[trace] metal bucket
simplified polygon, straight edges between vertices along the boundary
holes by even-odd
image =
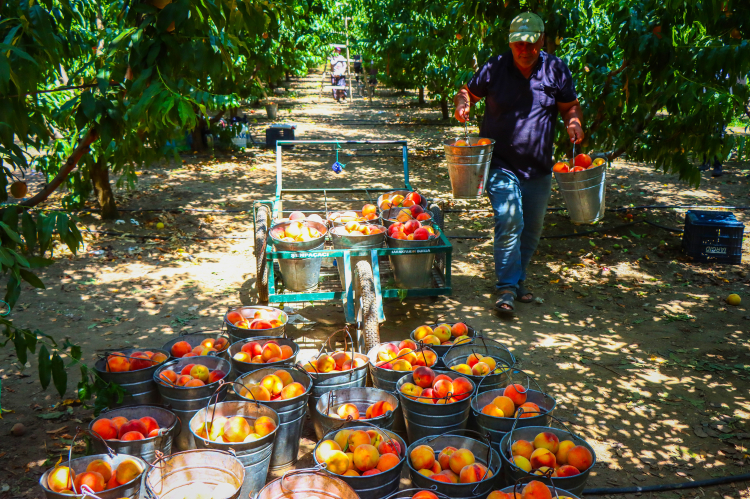
[[[344,481],[321,471],[313,470],[294,470],[285,474],[280,478],[270,482],[264,487],[252,499],[310,499],[314,498],[323,499],[359,499],[355,491]]]
[[[260,403],[273,409],[277,413],[279,420],[279,425],[276,431],[276,439],[270,463],[272,469],[282,468],[294,464],[297,460],[308,400],[312,387],[312,379],[305,371],[292,368],[280,368],[289,373],[295,382],[301,383],[305,388],[304,394],[289,400],[259,401]],[[279,368],[264,368],[242,375],[236,381],[244,386],[258,382],[265,376],[279,370]],[[253,401],[252,396],[250,398],[237,394],[242,400]]]
[[[378,234],[356,236],[350,236],[344,228],[334,227],[330,232],[331,238],[334,249],[356,249],[360,250],[380,248],[384,245],[386,227],[378,225],[374,225],[382,231]],[[345,278],[344,257],[336,257],[335,259],[340,279],[343,287],[346,281]],[[371,256],[350,256],[350,268],[352,272],[359,261],[368,261],[372,267]]]
[[[316,404],[312,419],[316,435],[319,440],[327,433],[341,426],[344,420],[335,415],[338,408],[343,404],[350,403],[356,406],[360,413],[361,419],[352,422],[356,423],[364,419],[368,423],[381,428],[392,430],[395,417],[395,411],[399,406],[398,398],[391,393],[376,388],[366,387],[356,387],[336,390],[323,394]],[[365,415],[367,407],[379,401],[387,401],[395,410],[375,418],[365,419]]]
[[[585,446],[592,454],[592,465],[586,470],[581,470],[581,474],[570,477],[552,477],[551,480],[554,485],[577,495],[582,495],[588,477],[596,462],[596,454],[592,446],[587,443],[583,438],[574,433],[563,423],[553,416],[548,416],[562,424],[566,429],[561,429],[545,426],[531,426],[519,428],[515,427],[503,437],[500,443],[500,453],[504,467],[506,479],[511,483],[521,478],[535,475],[519,468],[509,460],[511,456],[510,451],[512,443],[522,439],[532,442],[537,435],[542,432],[549,432],[555,434],[560,441],[571,440],[577,445]],[[521,418],[516,418],[519,422]]]
[[[395,195],[400,195],[405,196],[409,194],[414,191],[404,190],[394,190],[382,194],[377,198],[376,205],[379,213],[381,211],[380,206],[387,195],[390,201]],[[424,195],[420,195],[421,199],[420,205],[426,212],[428,208],[428,201]]]
[[[369,425],[363,425],[356,420],[349,423],[345,423],[342,427],[328,433],[320,440],[313,451],[313,455],[316,465],[321,465],[317,458],[317,449],[321,442],[328,439],[333,440],[334,436],[341,429],[366,431],[374,429],[379,432],[384,440],[389,439],[399,443],[401,451],[399,464],[383,472],[368,476],[354,476],[334,475],[352,487],[360,499],[380,499],[396,491],[399,487],[402,467],[406,460],[406,444],[398,435],[393,432]],[[328,473],[325,467],[324,472]]]
[[[548,488],[551,494],[552,498],[559,499],[566,497],[572,499],[579,499],[579,495],[574,494],[570,491],[559,488],[552,485],[548,485]],[[518,485],[513,485],[500,489],[501,491],[511,495],[511,497],[520,497],[524,486],[518,482]],[[533,480],[537,480],[543,483],[550,483],[549,477],[539,476],[534,475]],[[518,496],[513,493],[517,492]]]
[[[194,442],[194,447],[201,449],[231,450],[245,469],[244,479],[241,489],[241,497],[246,498],[251,496],[259,491],[265,483],[279,425],[279,418],[275,411],[269,407],[258,402],[235,401],[221,402],[204,408],[196,413],[189,423],[191,437]],[[271,418],[277,427],[273,432],[254,441],[244,442],[220,443],[201,438],[196,433],[206,421],[210,422],[219,417],[232,417],[235,416],[242,416],[246,419],[255,420],[263,416]]]
[[[460,401],[448,404],[435,404],[421,402],[407,398],[400,390],[404,383],[413,382],[411,372],[400,379],[397,384],[398,395],[403,411],[408,437],[411,442],[427,437],[444,434],[449,431],[466,429],[469,417],[471,398],[476,389],[476,385],[470,380],[472,384],[472,390],[467,398]],[[440,372],[453,379],[465,376],[452,371]]]
[[[387,228],[396,223],[397,223],[396,217],[402,209],[409,209],[407,208],[392,208],[381,213],[381,218],[383,225]],[[425,212],[430,218],[426,220],[420,221],[420,224],[427,225],[432,223],[432,212],[427,210]]]
[[[440,435],[422,438],[412,442],[407,451],[408,456],[415,447],[422,445],[427,445],[435,451],[435,460],[437,461],[439,453],[446,447],[451,446],[459,449],[464,448],[469,450],[475,455],[475,462],[485,465],[494,475],[479,482],[469,483],[447,483],[434,480],[421,474],[414,468],[409,460],[408,465],[412,482],[416,487],[427,488],[437,484],[437,490],[453,499],[482,499],[499,486],[503,478],[500,472],[503,465],[499,454],[485,437],[473,430],[458,430]],[[475,434],[479,439],[463,436],[463,434]]]
[[[431,287],[432,281],[432,269],[435,258],[435,253],[398,255],[391,252],[389,258],[393,272],[395,282],[397,287],[408,289]],[[412,249],[436,246],[439,244],[439,239],[435,237],[425,240],[415,241],[396,239],[387,236],[386,239],[388,248],[399,248]]]
[[[94,366],[97,375],[107,382],[111,382],[120,385],[126,392],[122,402],[114,404],[112,407],[133,405],[156,404],[161,404],[161,398],[154,380],[154,373],[165,364],[164,363],[141,369],[135,371],[119,372],[108,372],[106,369],[106,356],[97,360]],[[159,349],[131,348],[116,351],[128,356],[134,352],[147,350],[155,353],[160,352],[164,354],[169,358],[171,352]]]
[[[356,368],[345,371],[335,371],[324,373],[309,373],[313,380],[313,388],[308,403],[308,411],[312,418],[315,413],[315,408],[318,401],[324,394],[334,390],[356,387],[364,387],[366,384],[369,360],[364,354],[354,353],[352,358],[359,358],[366,361],[363,365]]]
[[[227,347],[232,343],[228,335],[217,332],[202,332],[200,333],[196,333],[182,334],[178,337],[166,343],[162,348],[170,354],[170,360],[174,360],[178,358],[171,355],[171,348],[177,343],[181,341],[185,341],[193,347],[193,348],[201,344],[205,339],[217,339],[221,336],[227,340]],[[220,352],[216,352],[216,356],[229,360],[228,348]]]
[[[243,306],[228,310],[223,319],[224,325],[228,330],[230,343],[234,343],[242,339],[257,337],[276,337],[285,335],[285,327],[288,320],[287,314],[283,311],[277,308],[266,306]],[[249,319],[253,317],[256,311],[261,311],[279,314],[279,319],[283,325],[274,328],[266,329],[250,329],[240,328],[235,326],[227,320],[227,315],[232,312],[236,312]]]
[[[229,356],[233,367],[233,371],[238,375],[254,371],[265,368],[275,368],[290,367],[294,365],[299,351],[299,346],[295,342],[288,338],[268,337],[256,337],[234,342],[229,348]],[[279,346],[286,345],[292,348],[293,353],[291,357],[278,362],[260,364],[236,360],[234,356],[241,351],[242,346],[248,343],[257,342],[264,346],[269,341],[273,341],[277,342]]]
[[[123,407],[110,410],[104,409],[97,418],[90,423],[88,428],[92,431],[95,422],[104,418],[111,419],[115,417],[124,417],[128,419],[139,419],[146,416],[154,418],[161,428],[160,435],[153,437],[147,437],[142,440],[125,441],[113,439],[106,441],[106,445],[100,439],[92,438],[92,448],[97,452],[106,452],[107,445],[120,454],[125,454],[139,457],[149,463],[154,461],[156,450],[166,455],[171,454],[172,444],[175,437],[181,430],[181,421],[173,412],[163,407],[147,405]]]
[[[216,357],[208,356],[197,356],[170,362],[161,367],[154,375],[158,389],[165,404],[169,404],[170,410],[186,423],[175,440],[175,447],[179,450],[185,450],[190,449],[190,433],[187,422],[191,420],[198,410],[205,408],[210,399],[222,380],[231,380],[232,368],[230,361]],[[223,379],[203,386],[186,388],[170,384],[159,377],[162,370],[169,369],[179,372],[189,364],[203,364],[211,370],[220,369],[226,373]],[[220,396],[221,401],[226,393]]]
[[[436,365],[437,368],[445,367],[444,358],[445,355],[453,345],[430,345],[430,348],[435,351],[438,356],[438,362]],[[464,322],[468,329],[467,334],[471,339],[477,335],[477,330],[470,326]],[[455,323],[450,323],[446,322],[427,325],[434,330],[439,324],[446,324],[452,327]],[[410,333],[410,339],[416,342],[417,341],[414,336],[416,329]],[[451,338],[452,342],[456,338]]]
[[[278,261],[285,288],[297,292],[307,292],[315,289],[318,285],[323,256],[313,256],[293,259],[280,258]],[[292,222],[280,223],[275,225],[269,230],[269,234],[276,251],[288,251],[302,253],[305,257],[304,252],[310,253],[323,248],[327,229],[324,224],[312,221],[304,221],[305,225],[311,226],[318,230],[322,235],[315,239],[304,242],[285,242],[275,238],[273,234],[275,229],[288,227]]]
[[[146,499],[182,499],[193,491],[198,484],[207,484],[210,490],[220,484],[228,484],[237,491],[225,499],[238,499],[245,476],[244,467],[232,453],[224,451],[199,449],[186,451],[164,456],[148,471],[144,480],[146,495]]]
[[[340,222],[338,219],[341,214],[346,213],[353,213],[357,219],[356,221],[360,223],[368,223],[369,221],[365,219],[362,215],[361,211],[346,210],[348,211],[341,211],[331,212],[327,214],[326,220],[328,225],[333,228],[334,227],[344,226],[348,222]]]
[[[578,224],[594,224],[604,216],[605,208],[606,163],[599,166],[590,168],[584,171],[563,173],[555,172],[554,174],[572,222]]]
[[[502,438],[512,429],[515,418],[511,417],[494,417],[481,412],[482,408],[504,393],[502,388],[476,394],[472,399],[471,406],[473,419],[482,432],[489,434],[492,443],[498,446]],[[518,419],[517,427],[536,426],[545,426],[549,424],[550,416],[553,412],[556,405],[556,400],[545,393],[539,391],[527,389],[527,401],[537,404],[545,413],[537,416]]]
[[[468,137],[469,146],[454,146],[456,139],[444,141],[444,147],[454,199],[476,199],[481,198],[485,189],[495,141],[491,139],[491,144],[479,146],[475,145],[482,137]]]
[[[502,371],[497,374],[489,374],[485,376],[464,375],[477,385],[477,391],[480,392],[496,389],[502,386],[506,386],[508,378],[507,370],[511,368],[515,365],[515,358],[505,345],[495,340],[478,336],[470,342],[452,346],[448,351],[443,358],[446,368],[450,369],[455,366],[461,364],[466,364],[468,358],[472,353],[476,353],[480,355],[492,357],[496,362],[496,368]]]

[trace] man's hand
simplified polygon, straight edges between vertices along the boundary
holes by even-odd
[[[569,134],[571,142],[579,144],[583,141],[584,137],[584,133],[582,128],[580,124],[577,120],[573,120],[568,124],[567,129],[567,133]]]
[[[578,144],[582,142],[585,136],[581,125],[582,119],[582,110],[578,101],[577,100],[567,103],[557,103],[558,109],[561,115],[571,142]]]
[[[454,97],[455,111],[454,115],[457,120],[462,123],[469,119],[470,111],[470,102],[476,102],[480,99],[471,94],[466,85],[464,85]]]

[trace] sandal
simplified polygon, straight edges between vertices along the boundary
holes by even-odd
[[[507,291],[502,293],[496,302],[494,307],[495,311],[502,315],[509,316],[515,316],[514,299],[514,295],[512,291]],[[504,304],[507,308],[503,307]]]
[[[519,302],[524,303],[530,303],[534,301],[534,297],[532,292],[525,288],[523,281],[519,281],[517,295],[520,298],[517,298]],[[524,298],[528,294],[532,295],[531,298]]]

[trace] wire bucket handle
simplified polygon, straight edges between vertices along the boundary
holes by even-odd
[[[348,325],[345,325],[343,329],[337,330],[328,337],[321,347],[316,357],[316,361],[324,352],[329,352],[326,348],[327,345],[333,352],[334,350],[331,344],[331,340],[337,333],[343,332],[344,343],[344,347],[343,351],[346,352],[348,344],[351,346],[350,355],[352,365],[348,372],[350,379],[353,375],[355,370],[354,361],[355,360],[354,343],[353,339],[348,329]],[[317,365],[314,366],[317,374]]]
[[[99,439],[104,444],[106,451],[110,458],[114,458],[117,454],[115,450],[111,448],[103,438],[97,433],[85,428],[76,427],[76,431],[70,444],[67,467],[68,467],[73,493],[78,493],[79,492],[76,487],[73,479],[71,462],[72,460],[72,454],[76,439],[82,435],[88,435]]]
[[[209,433],[208,422],[209,424],[208,416],[209,408],[214,397],[216,397],[216,402],[213,406],[213,409],[211,415],[211,423],[213,424],[215,417],[216,406],[219,402],[219,394],[222,388],[237,385],[248,391],[252,397],[257,409],[261,406],[260,402],[253,396],[251,391],[243,384],[237,381],[227,381],[223,380],[219,380],[219,385],[209,398],[206,405],[205,410],[204,422],[203,424],[206,435],[208,438]],[[207,438],[200,437],[203,441],[207,446],[209,441]]]
[[[513,368],[507,372],[509,384],[508,385],[514,384],[512,380],[513,375],[518,373],[523,374],[526,378],[527,382],[524,391],[518,393],[526,393],[530,388],[530,383],[533,382],[539,392],[547,399],[554,400],[541,386],[533,376],[526,372],[522,370],[517,368]]]
[[[491,470],[492,460],[492,446],[489,433],[483,434],[475,430],[467,429],[456,429],[437,435],[430,437],[425,441],[430,442],[437,438],[448,435],[457,435],[463,433],[469,433],[478,436],[487,447],[487,456],[486,460],[487,464],[485,473],[482,478],[472,490],[472,495],[477,495],[477,489],[483,480],[484,481]]]
[[[413,488],[398,490],[382,499],[393,499],[397,496],[401,496],[405,499],[408,497],[411,497],[415,494],[421,491],[427,491],[431,492],[441,499],[450,499],[449,496],[442,493],[437,490],[437,485],[432,485],[428,488]],[[409,495],[402,495],[407,493]]]
[[[549,470],[548,472],[540,475],[529,475],[520,477],[516,479],[513,485],[513,489],[514,497],[519,497],[522,495],[518,492],[518,488],[522,483],[537,480],[542,482],[546,484],[550,487],[552,487],[553,494],[552,496],[558,499],[560,499],[560,496],[554,482],[555,481],[551,479],[551,475],[554,470]],[[518,496],[515,494],[518,493]]]
[[[489,355],[489,350],[486,342],[489,341],[498,345],[498,348],[502,348],[509,354],[510,358],[514,358],[512,354],[509,350],[505,344],[496,340],[490,338],[486,338],[477,331],[477,335],[473,336],[469,342],[463,342],[459,344],[454,344],[450,346],[450,347],[444,356],[444,358],[448,356],[452,349],[457,346],[468,346],[477,344],[477,340],[481,340],[483,345],[485,349],[486,354]],[[503,362],[506,364],[508,362]]]
[[[280,479],[279,484],[281,489],[284,494],[290,494],[294,491],[284,489],[284,480],[291,476],[302,474],[320,474],[319,472],[327,467],[325,463],[321,463],[310,468],[298,469],[299,470],[291,469],[285,472]],[[259,498],[257,492],[253,499]],[[322,476],[329,477],[326,475],[320,475]]]

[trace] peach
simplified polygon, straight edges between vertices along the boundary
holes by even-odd
[[[379,454],[376,448],[369,444],[362,444],[354,447],[353,457],[355,466],[361,471],[367,471],[377,467],[379,460]]]
[[[188,364],[184,366],[180,372],[181,375],[190,375],[190,372],[195,365],[196,364]]]
[[[557,477],[569,477],[574,476],[580,474],[579,469],[571,465],[561,465],[555,472]]]
[[[125,372],[130,370],[130,363],[127,357],[123,353],[115,352],[107,357],[107,362],[106,367],[109,372]]]
[[[404,340],[399,343],[398,348],[400,350],[407,348],[412,350],[416,350],[417,346],[415,342],[409,339],[405,340]]]
[[[266,435],[270,434],[274,432],[276,428],[275,422],[269,417],[265,416],[261,416],[255,420],[253,427],[255,433],[262,437]]]
[[[460,470],[459,477],[459,483],[472,483],[482,481],[488,473],[487,472],[487,468],[483,465],[479,463],[475,463],[465,466]]]
[[[495,490],[490,493],[487,497],[487,499],[513,499],[510,494],[497,490]]]
[[[112,421],[106,418],[102,418],[94,422],[91,429],[105,440],[116,439],[119,434],[117,427],[112,423]]]
[[[471,451],[464,448],[460,448],[451,454],[449,460],[449,466],[452,471],[460,476],[461,471],[464,467],[475,463],[475,457]]]
[[[339,369],[341,369],[344,363],[351,360],[351,356],[348,353],[344,352],[337,352],[332,355],[333,360],[335,361],[336,365]]]
[[[261,355],[264,361],[267,362],[271,359],[277,357],[281,357],[282,354],[280,346],[274,343],[268,342],[263,347]]]
[[[316,361],[314,360],[303,365],[302,367],[305,371],[309,372],[318,373],[317,368]]]
[[[126,459],[119,464],[115,472],[116,480],[119,485],[125,484],[133,480],[137,477],[140,476],[143,470],[137,462],[131,459]]]
[[[480,361],[474,364],[472,368],[472,374],[476,376],[484,376],[488,375],[491,371],[490,367],[485,363]]]
[[[214,348],[204,348],[201,353],[200,355],[205,356],[207,356],[211,354],[211,353],[215,353],[218,351]]]
[[[100,492],[104,490],[106,486],[106,481],[100,473],[93,471],[86,471],[76,476],[74,481],[76,490],[80,491],[82,485],[86,485],[91,488],[95,492]]]
[[[159,378],[164,381],[168,384],[176,384],[178,376],[174,371],[169,370],[165,370],[160,373]]]
[[[370,415],[371,418],[376,418],[385,415],[389,411],[393,411],[393,406],[389,402],[385,401],[378,401],[370,407],[372,407]]]
[[[435,378],[435,374],[433,370],[428,367],[420,366],[415,369],[412,376],[415,384],[422,388],[430,388]]]
[[[540,408],[536,403],[527,402],[520,406],[516,412],[521,415],[518,417],[525,418],[534,417],[539,416],[540,412]]]
[[[534,450],[529,460],[531,465],[532,469],[537,469],[541,467],[546,466],[552,468],[556,468],[556,460],[554,454],[547,449],[541,448]]]
[[[260,364],[264,363],[265,362],[263,359],[262,355],[257,355],[253,357],[252,357],[250,361],[251,363]]]
[[[131,420],[121,426],[119,430],[119,435],[121,440],[125,433],[131,432],[133,431],[138,432],[144,435],[148,433],[145,425],[139,420]]]
[[[490,403],[483,407],[481,412],[489,416],[496,417],[505,417],[505,416],[502,410],[494,404]]]
[[[451,455],[459,449],[451,446],[447,446],[439,453],[438,457],[438,461],[442,469],[446,470],[450,469],[449,460]]]
[[[231,323],[229,324],[234,324],[239,321],[245,320],[245,319],[239,312],[235,311],[231,311],[227,313],[225,318],[227,322]]]
[[[472,367],[481,360],[481,355],[476,353],[473,353],[468,356],[466,364],[467,364],[471,367]]]
[[[343,450],[341,446],[333,440],[323,440],[318,446],[315,450],[315,456],[318,462],[322,463],[326,462],[327,457],[333,452],[339,451]]]
[[[480,358],[480,362],[488,365],[490,371],[492,371],[496,369],[497,363],[494,358],[488,356],[484,356]]]
[[[185,386],[189,381],[193,380],[192,376],[188,375],[182,375],[178,377],[176,384],[178,386]]]
[[[305,393],[305,389],[302,384],[297,382],[293,382],[282,389],[281,394],[281,399],[288,400],[302,395]]]
[[[378,355],[378,359],[382,361],[392,361],[397,357],[399,349],[394,343],[386,343],[379,348]]]
[[[534,480],[528,483],[524,488],[521,495],[521,499],[551,499],[552,495],[547,485],[539,481]]]
[[[526,458],[526,459],[530,459],[532,454],[535,449],[532,443],[526,440],[516,440],[511,446],[511,455],[515,456],[519,455]]]
[[[155,364],[145,352],[133,352],[130,356],[130,371],[138,370],[151,367]]]
[[[119,486],[119,485],[116,478],[116,473],[113,473],[110,479],[107,483],[106,490],[108,490]]]
[[[336,362],[330,355],[324,354],[319,357],[316,362],[317,370],[322,373],[330,372],[334,370],[336,366]]]
[[[196,387],[205,386],[205,383],[199,379],[192,379],[188,381],[188,382],[183,385],[187,388],[192,387]]]
[[[89,463],[85,471],[97,472],[103,477],[105,482],[108,482],[112,476],[112,469],[109,463],[100,459],[98,459]]]
[[[251,358],[257,356],[262,355],[263,347],[257,342],[250,342],[243,345],[241,350],[245,352],[249,353]]]
[[[423,389],[411,383],[405,383],[401,386],[400,391],[408,398],[414,400],[422,394]]]
[[[438,499],[438,498],[433,492],[426,490],[422,490],[413,495],[411,499]]]
[[[439,474],[448,477],[450,483],[458,483],[459,481],[459,475],[458,475],[451,470],[449,469],[444,469],[446,470],[442,470]]]
[[[339,450],[334,450],[329,452],[324,462],[326,463],[327,467],[326,469],[331,472],[337,474],[342,475],[348,471],[349,465],[349,457],[343,452]]]
[[[550,432],[540,432],[535,438],[533,442],[535,449],[544,448],[548,450],[553,453],[553,454],[557,452],[559,444],[559,440],[557,436]]]
[[[437,396],[432,388],[427,388],[423,390],[421,395],[418,401],[424,403],[436,403]]]
[[[447,341],[451,339],[451,328],[446,324],[441,324],[433,330],[432,335],[436,337],[442,342]]]
[[[277,376],[272,374],[262,377],[260,384],[267,389],[272,397],[280,394],[284,387],[282,380]]]
[[[57,466],[49,473],[47,480],[47,487],[54,492],[59,492],[72,489],[73,485],[73,477],[76,475],[68,467],[62,466]]]
[[[515,412],[515,406],[512,400],[508,397],[503,396],[499,396],[494,398],[492,403],[502,410],[506,417],[511,417]]]
[[[349,469],[342,475],[345,476],[360,476],[360,475],[357,471],[350,469]]]
[[[428,335],[422,340],[423,344],[428,345],[440,345],[441,343],[440,339],[433,335]]]
[[[261,385],[253,385],[240,392],[243,397],[261,401],[268,401],[271,399],[271,395],[267,388]]]
[[[384,439],[383,434],[379,431],[374,429],[366,430],[366,432],[370,437],[371,441],[370,444],[377,449],[380,444]]]
[[[457,364],[459,365],[452,366],[451,369],[461,374],[468,375],[472,375],[472,369],[469,365],[465,364]]]
[[[419,365],[423,365],[429,367],[433,366],[436,363],[437,359],[436,353],[430,350],[424,349],[417,353],[417,357],[416,364]]]
[[[462,400],[466,398],[470,395],[473,390],[473,385],[467,378],[459,377],[454,379],[452,384],[453,388],[454,397],[458,400]]]
[[[429,335],[432,335],[433,331],[433,330],[430,326],[425,325],[418,327],[414,332],[414,339],[418,341],[422,340]]]
[[[575,446],[573,442],[569,440],[564,440],[558,444],[558,449],[556,453],[556,460],[559,465],[563,465],[568,463],[567,456],[569,450]]]
[[[233,359],[238,361],[241,362],[250,362],[251,358],[252,358],[249,353],[242,351],[237,353],[233,356]]]
[[[460,336],[455,338],[456,339],[452,342],[456,345],[465,344],[465,343],[469,343],[472,339],[465,335],[464,336]]]
[[[209,375],[209,370],[206,366],[197,364],[191,368],[189,375],[196,379],[198,379],[205,383],[208,381]]]
[[[204,347],[201,345],[197,345],[199,346],[194,347],[192,351],[193,354],[200,355],[203,353]]]
[[[210,440],[215,441],[224,435],[224,431],[226,423],[229,419],[225,417],[218,417],[212,420],[209,424],[209,431],[208,436]],[[205,432],[205,425],[204,430]]]
[[[345,453],[349,459],[349,465],[348,470],[352,470],[356,472],[359,472],[354,464],[353,457],[354,456],[353,452],[347,452]]]
[[[207,384],[213,383],[222,379],[226,376],[226,373],[219,369],[215,369],[217,370],[210,371],[208,379]]]
[[[395,440],[389,439],[382,441],[378,447],[378,451],[381,455],[388,454],[393,454],[397,456],[401,456],[401,447],[399,442]]]
[[[451,333],[454,338],[457,337],[464,336],[468,335],[468,328],[465,323],[460,322],[451,326]]]
[[[338,444],[341,450],[348,450],[348,440],[350,433],[351,435],[351,430],[339,430],[334,437],[334,441]]]
[[[123,425],[129,421],[127,418],[120,416],[111,419],[112,424],[117,428],[119,435],[119,430],[122,426]]]
[[[146,416],[139,419],[146,427],[146,431],[145,435],[150,434],[153,430],[157,430],[160,428],[158,422],[154,418]],[[106,477],[105,480],[109,480]]]
[[[532,468],[530,463],[528,459],[519,455],[511,457],[510,461],[516,466],[521,469],[529,473],[531,472]]]
[[[568,450],[567,457],[567,464],[573,466],[582,472],[585,471],[593,465],[593,457],[590,451],[586,447],[578,445]]]
[[[523,405],[526,401],[527,397],[526,392],[526,388],[519,384],[511,384],[504,389],[503,395],[510,398],[517,407]]]
[[[347,403],[342,405],[337,409],[336,414],[342,419],[346,419],[350,417],[354,420],[360,419],[360,414],[358,409],[355,405],[350,403]]]
[[[371,445],[371,440],[370,435],[366,431],[360,430],[354,430],[349,434],[348,441],[348,449],[353,452],[359,445]]]
[[[420,470],[420,472],[422,472],[433,473],[428,475],[427,476],[433,480],[446,483],[452,483],[451,478],[446,475],[443,475],[441,471],[441,473],[434,473],[430,470]]]
[[[406,361],[413,365],[416,362],[417,356],[412,349],[405,348],[398,351],[398,358]]]
[[[403,359],[397,359],[392,362],[392,369],[396,371],[411,371],[412,367],[411,363]]]
[[[436,397],[441,398],[445,397],[453,393],[455,389],[452,382],[447,381],[442,379],[434,383],[433,388]]]
[[[409,456],[413,467],[418,470],[431,468],[435,462],[435,457],[434,450],[430,447],[426,445],[421,445],[416,447],[411,451]]]
[[[376,468],[374,468],[362,473],[362,476],[367,476],[379,474],[381,472]]]
[[[227,420],[224,426],[223,438],[228,442],[243,442],[247,436],[253,432],[251,426],[245,418],[240,416],[234,416]]]

